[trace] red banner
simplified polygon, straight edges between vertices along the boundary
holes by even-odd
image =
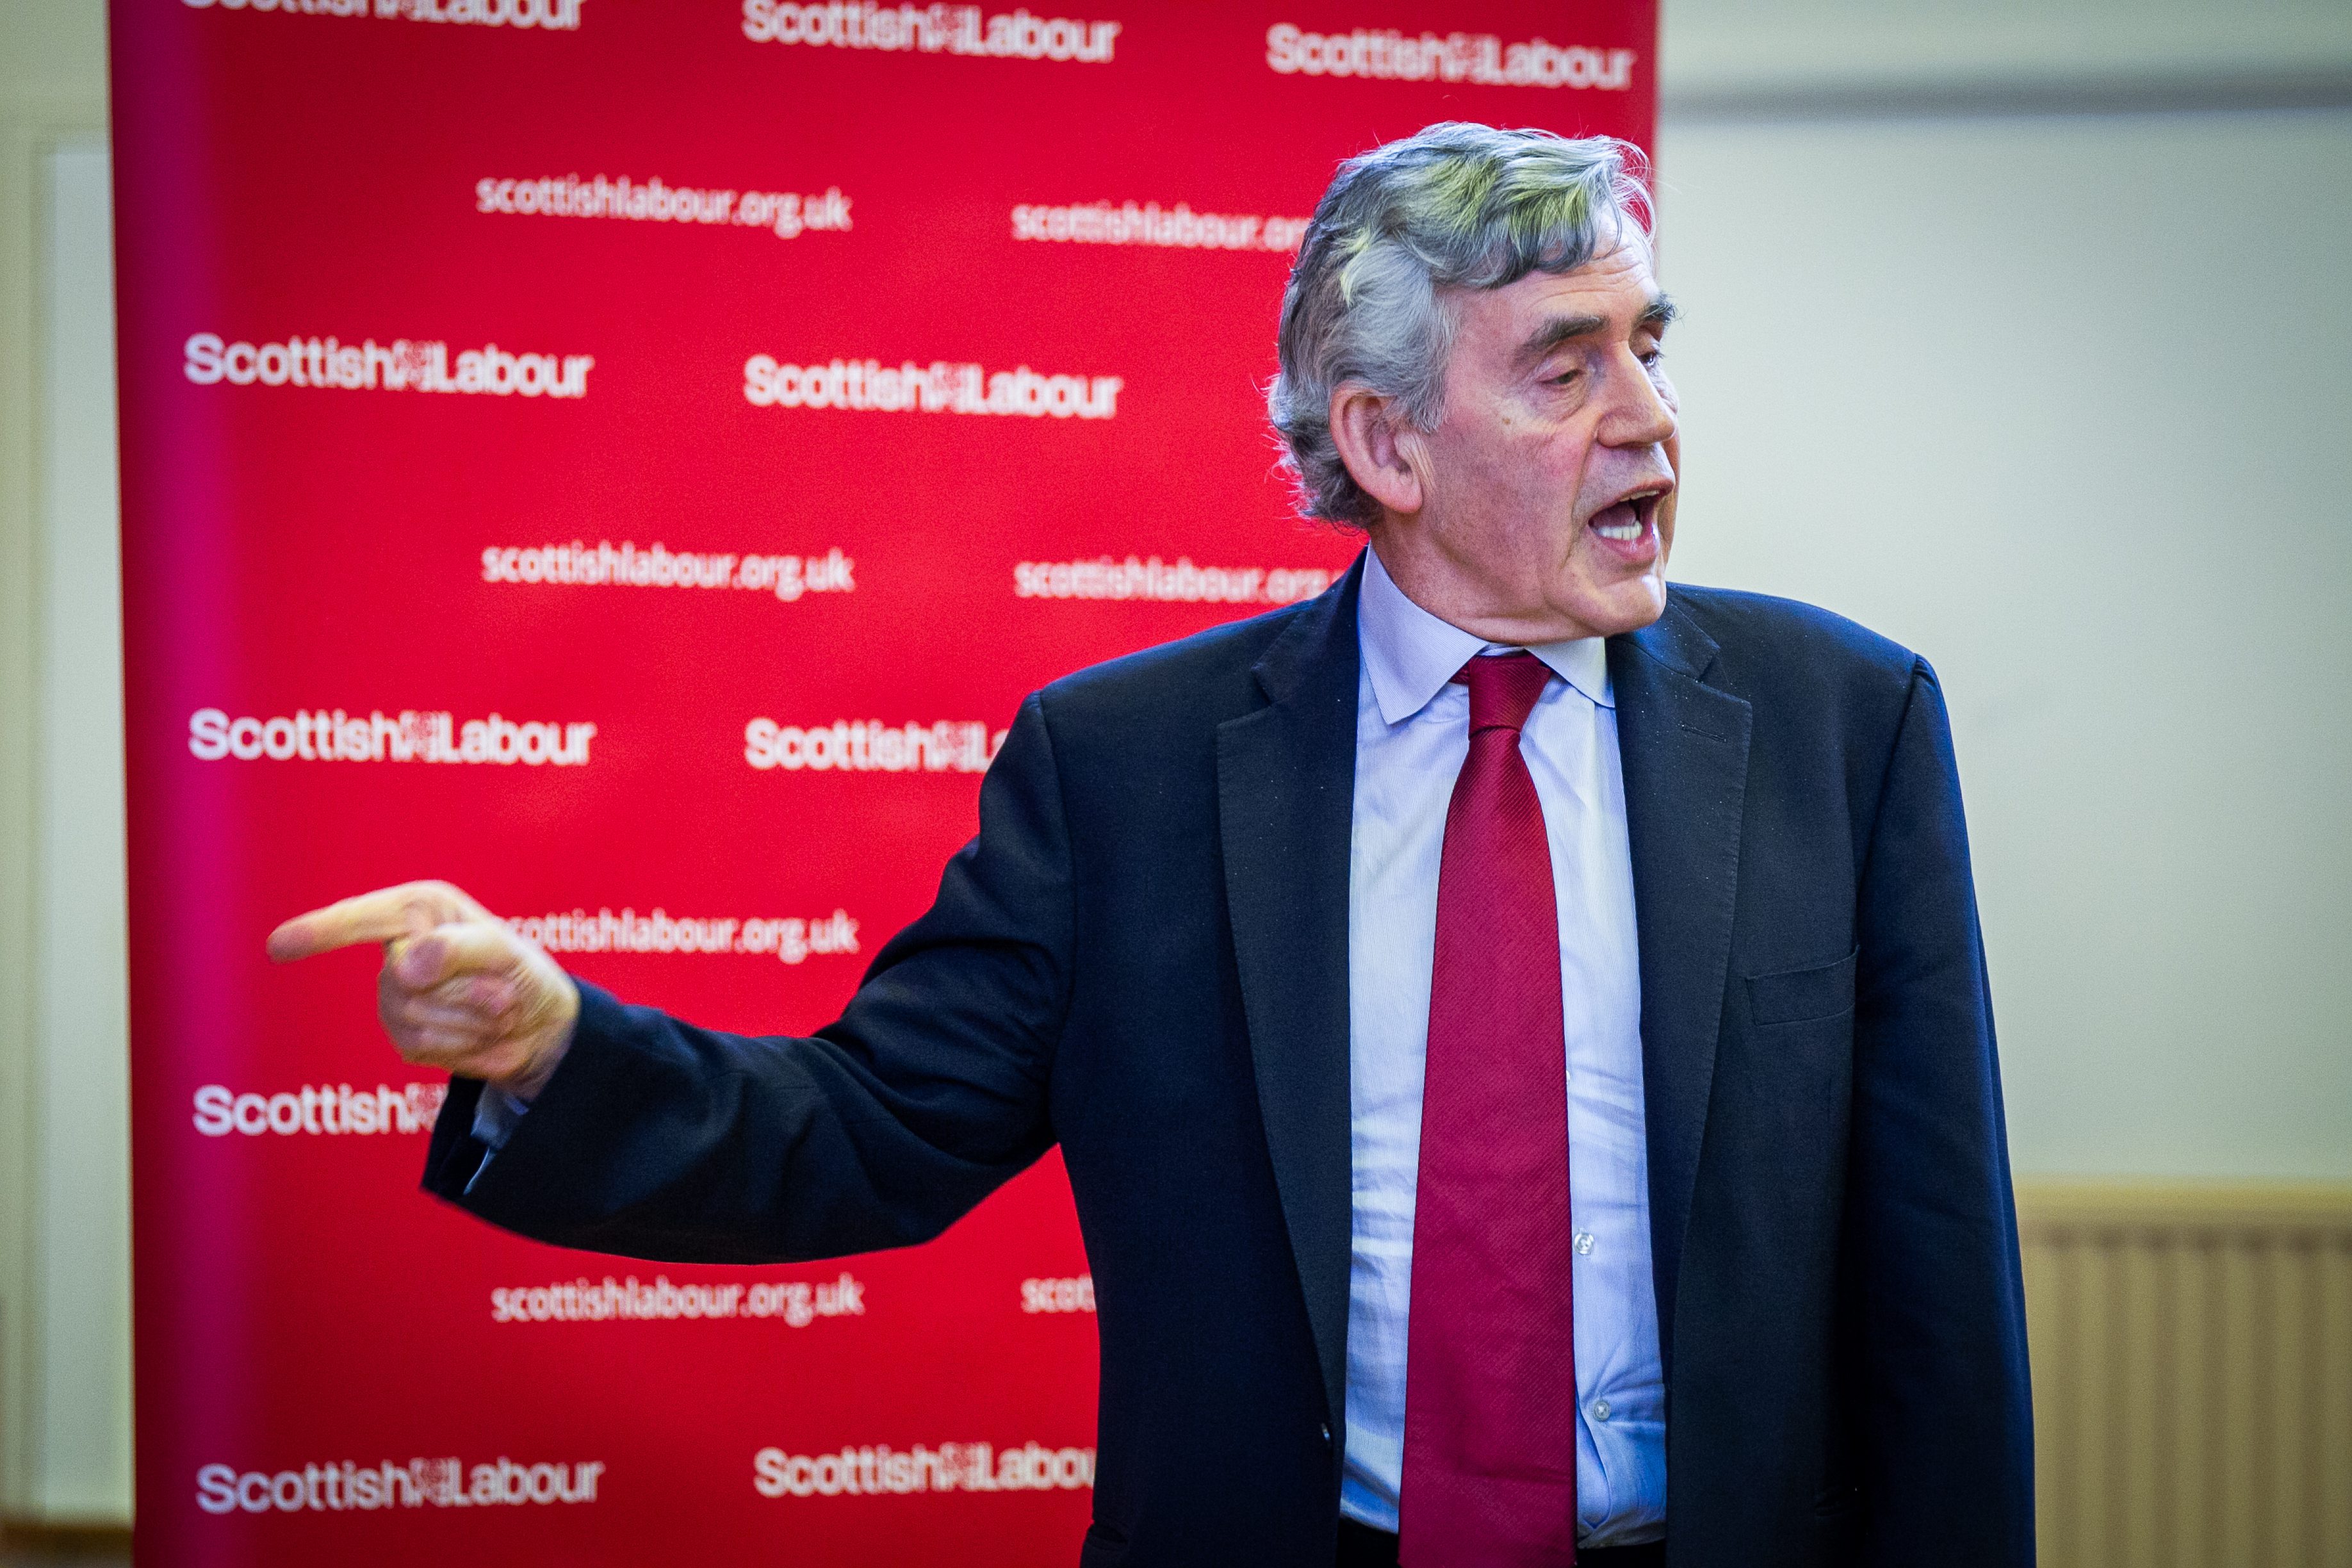
[[[633,0],[113,0],[130,775],[140,1561],[166,1564],[720,1560],[1013,1564],[1068,1560],[1089,1512],[1095,1374],[1092,1289],[1059,1164],[1049,1159],[929,1247],[819,1266],[749,1268],[645,1264],[528,1244],[416,1195],[415,1182],[442,1087],[394,1058],[372,1023],[365,955],[272,970],[260,940],[277,920],[335,896],[424,875],[457,881],[589,979],[715,1026],[804,1033],[834,1016],[881,941],[926,906],[943,859],[972,830],[978,779],[1023,693],[1078,666],[1318,592],[1353,545],[1297,521],[1262,416],[1279,295],[1304,221],[1338,159],[1445,117],[1650,139],[1655,6],[1398,2],[1383,7],[1124,1],[1071,17],[990,6]]]

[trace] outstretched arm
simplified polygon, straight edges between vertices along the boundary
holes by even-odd
[[[427,1159],[426,1187],[502,1226],[558,1244],[670,1260],[785,1261],[910,1244],[931,1237],[1052,1145],[1045,1088],[1066,1008],[1072,941],[1068,846],[1051,743],[1036,698],[1026,702],[982,790],[982,832],[950,861],[932,910],[885,947],[842,1018],[810,1038],[743,1037],[702,1029],[572,981],[536,948],[456,890],[427,883],[366,896],[290,921],[271,938],[273,956],[293,957],[366,939],[388,943],[379,1012],[404,1057],[457,1073]],[[494,1160],[469,1131],[482,1085],[497,1084],[532,1100]]]

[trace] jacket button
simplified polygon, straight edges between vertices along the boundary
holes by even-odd
[[[1327,1447],[1330,1445],[1332,1438],[1331,1431],[1329,1426],[1327,1423],[1320,1426],[1320,1439]]]

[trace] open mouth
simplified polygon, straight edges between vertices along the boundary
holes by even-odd
[[[1633,543],[1643,538],[1650,531],[1658,504],[1666,492],[1661,489],[1635,493],[1595,513],[1589,525],[1599,537],[1615,543]]]

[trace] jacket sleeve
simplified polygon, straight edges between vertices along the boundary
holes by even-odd
[[[934,1237],[1054,1143],[1045,1091],[1070,990],[1073,936],[1068,841],[1055,759],[1037,696],[1023,707],[981,790],[981,832],[949,862],[933,908],[884,947],[843,1016],[811,1038],[740,1037],[700,1028],[582,984],[582,1013],[566,1058],[493,1158],[470,1131],[480,1084],[454,1082],[426,1156],[425,1188],[509,1230],[560,1245],[670,1261],[788,1262],[908,1245]]]
[[[2034,1558],[2031,1406],[2020,1261],[1989,992],[1949,725],[1935,673],[1918,660],[1877,805],[1860,889],[1854,1111],[1848,1215],[1859,1294],[1865,1562],[1876,1568],[2029,1568]]]

